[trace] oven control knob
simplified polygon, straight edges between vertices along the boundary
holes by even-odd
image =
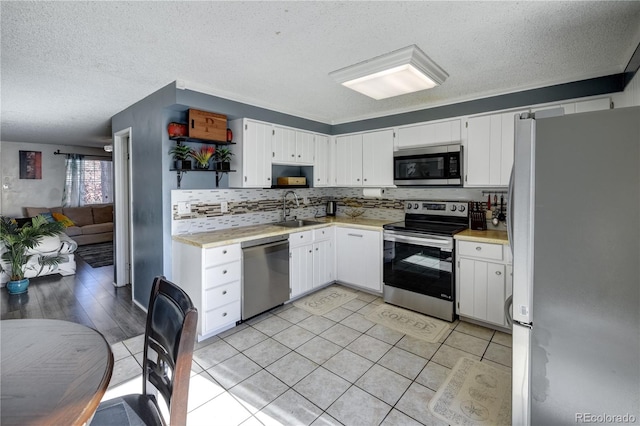
[[[459,211],[462,212],[466,211],[465,210],[465,207],[462,203],[459,207]]]
[[[455,205],[451,205],[451,206],[450,210],[455,212],[457,210],[457,206]]]
[[[419,208],[419,204],[417,203],[414,204],[414,209],[418,209]]]

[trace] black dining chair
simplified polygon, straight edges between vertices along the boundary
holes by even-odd
[[[143,377],[142,394],[132,394],[101,402],[90,424],[92,426],[111,425],[115,426],[132,425],[186,425],[188,395],[190,374],[197,322],[197,311],[188,295],[180,288],[160,275],[154,279],[148,310],[144,340]],[[163,416],[159,404],[159,395],[163,397],[169,412],[168,423]]]

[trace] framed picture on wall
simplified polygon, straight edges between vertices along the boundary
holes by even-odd
[[[42,179],[42,153],[38,151],[19,151],[19,179]]]

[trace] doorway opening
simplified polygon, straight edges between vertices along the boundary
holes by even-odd
[[[133,295],[134,284],[132,279],[133,273],[133,233],[131,211],[132,202],[131,163],[131,139],[132,129],[128,128],[114,133],[113,150],[114,174],[114,211],[115,243],[114,286],[121,287],[131,283]]]

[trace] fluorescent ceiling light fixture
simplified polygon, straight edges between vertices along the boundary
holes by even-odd
[[[377,100],[396,96],[432,88],[443,83],[449,75],[414,44],[407,47],[330,73],[329,75],[339,83],[345,86]]]

